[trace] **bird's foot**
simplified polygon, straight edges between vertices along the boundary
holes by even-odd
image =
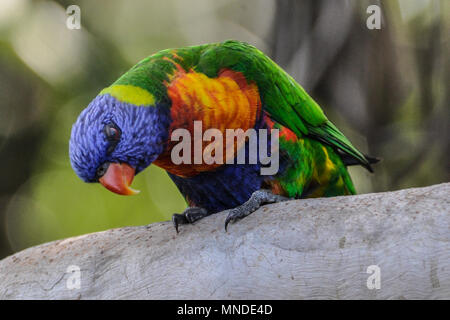
[[[178,228],[179,224],[186,224],[193,223],[209,215],[206,209],[198,207],[188,207],[180,214],[173,214],[172,219],[172,221],[177,233],[179,232]]]
[[[246,202],[241,205],[230,210],[228,215],[225,221],[225,231],[227,231],[227,227],[230,222],[234,222],[243,218],[249,215],[255,211],[259,208],[264,204],[273,203],[289,200],[289,198],[282,196],[273,194],[271,191],[263,189],[256,191],[252,193],[251,197]]]

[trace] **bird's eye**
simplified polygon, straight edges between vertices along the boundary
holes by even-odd
[[[119,129],[115,124],[111,123],[110,124],[106,124],[104,128],[104,132],[106,136],[109,141],[118,141],[120,138],[121,133]]]

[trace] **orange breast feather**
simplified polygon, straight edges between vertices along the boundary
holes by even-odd
[[[202,121],[202,132],[212,128],[220,130],[225,138],[227,129],[239,129],[246,130],[254,127],[260,112],[261,104],[257,86],[253,83],[248,83],[241,73],[223,69],[216,78],[210,78],[202,73],[198,73],[191,70],[190,72],[178,72],[167,86],[168,94],[172,102],[171,115],[173,121],[169,130],[169,138],[175,129],[182,128],[189,130],[192,138],[191,164],[174,165],[171,160],[171,151],[176,142],[169,142],[168,147],[165,151],[154,163],[172,173],[184,177],[194,176],[200,172],[212,170],[222,164],[205,164],[202,160],[202,164],[193,164],[194,150],[194,121]],[[245,139],[239,139],[228,144],[224,141],[213,141],[214,144],[219,144],[223,151],[223,164],[228,157],[233,154],[229,148],[233,148],[235,152],[245,143]],[[202,141],[202,149],[212,143],[208,141]]]

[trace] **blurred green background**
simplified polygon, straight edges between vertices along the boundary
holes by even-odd
[[[72,122],[101,89],[107,86],[138,61],[161,49],[234,39],[246,41],[263,50],[291,74],[320,104],[328,116],[362,151],[384,158],[373,176],[361,168],[350,168],[359,193],[375,192],[422,186],[449,181],[450,154],[449,133],[449,101],[450,67],[449,56],[450,0],[335,1],[209,0],[127,1],[123,0],[83,1],[62,1],[0,0],[0,258],[27,247],[51,240],[127,225],[140,225],[170,219],[172,213],[184,210],[184,202],[165,172],[153,166],[135,178],[134,187],[142,191],[137,197],[120,197],[97,185],[82,183],[71,169],[68,157],[68,143]],[[369,30],[366,26],[367,6],[377,3],[383,10],[382,30]],[[66,7],[76,3],[81,9],[81,30],[69,30],[66,26]]]

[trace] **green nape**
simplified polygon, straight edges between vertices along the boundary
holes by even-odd
[[[154,98],[157,103],[170,103],[167,93],[167,89],[166,84],[170,82],[170,77],[174,74],[177,69],[176,63],[186,71],[193,68],[198,62],[200,56],[204,49],[211,45],[202,45],[189,47],[163,50],[152,55],[142,60],[119,78],[113,85],[130,85],[142,88],[148,91]]]

